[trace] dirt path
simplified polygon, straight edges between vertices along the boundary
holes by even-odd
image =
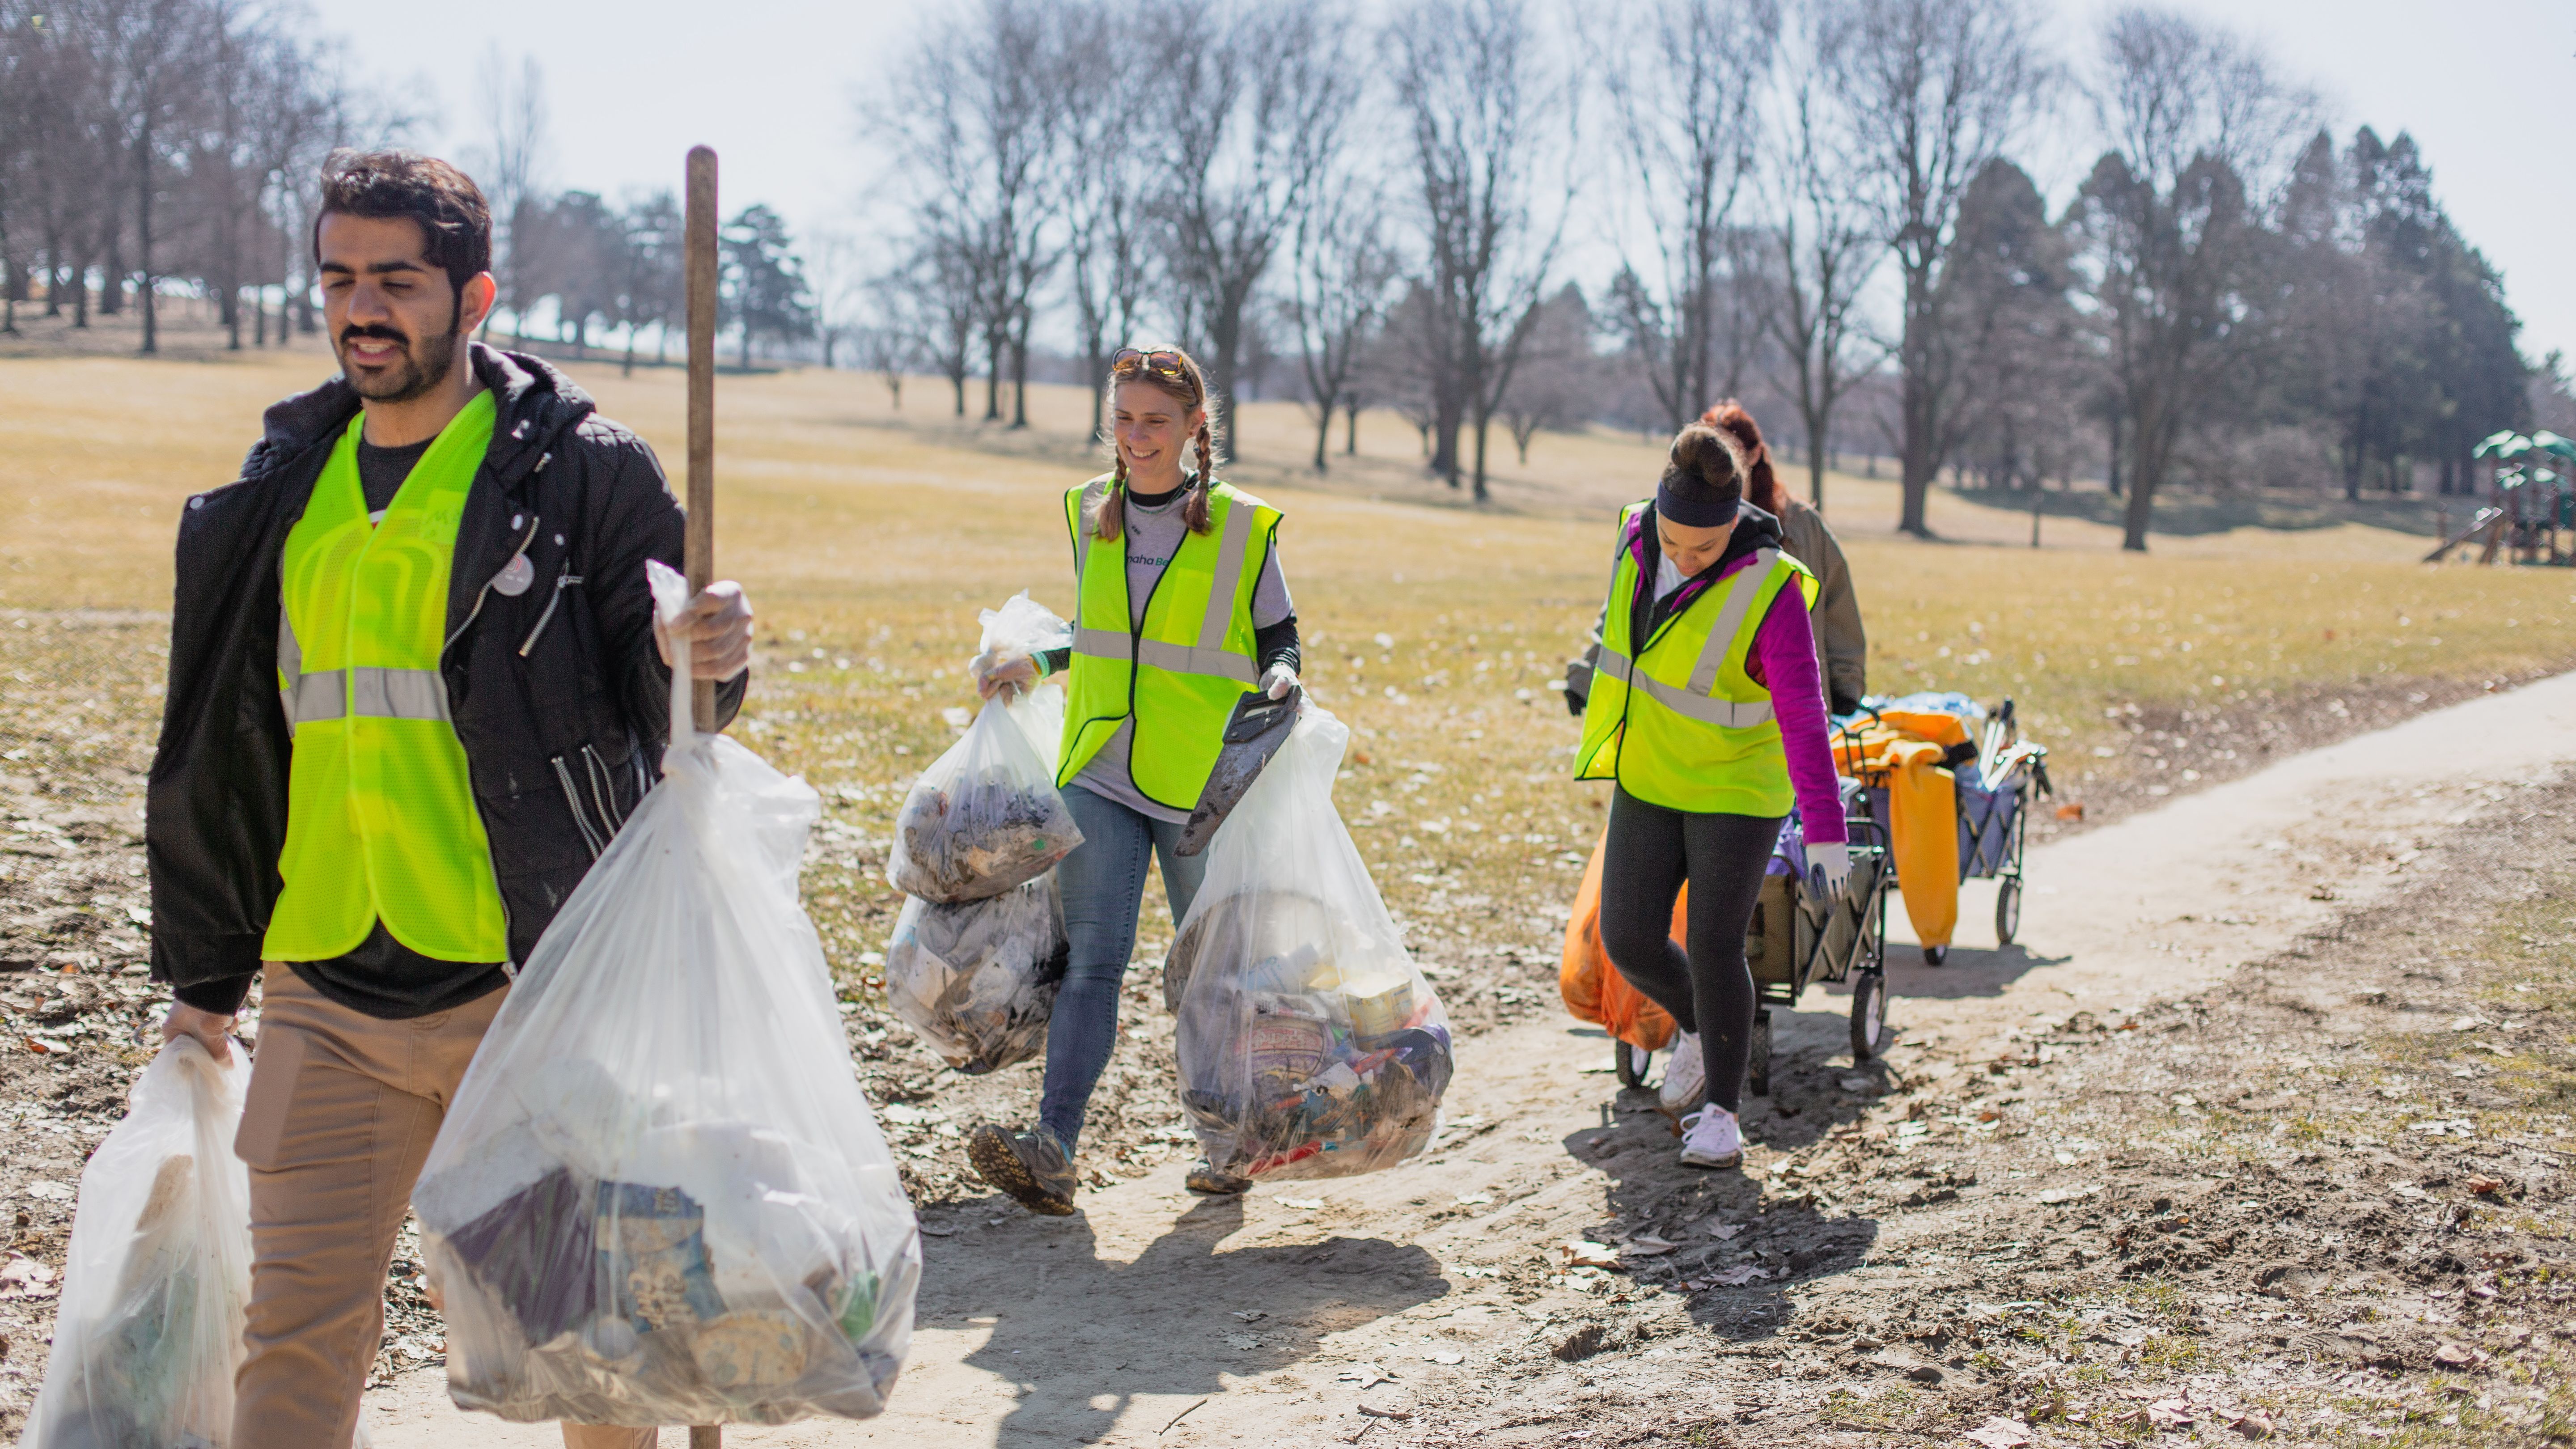
[[[1938,971],[1904,947],[1890,953],[1900,1042],[1888,1061],[1855,1071],[1844,1049],[1840,998],[1816,997],[1779,1020],[1780,1093],[1747,1111],[1752,1148],[1741,1176],[1683,1174],[1644,1096],[1617,1092],[1599,1035],[1541,1018],[1464,1041],[1445,1140],[1422,1161],[1375,1177],[1264,1187],[1240,1203],[1195,1201],[1181,1191],[1179,1164],[1084,1195],[1082,1216],[1039,1220],[992,1200],[931,1207],[920,1326],[895,1408],[878,1422],[730,1430],[730,1444],[795,1446],[1406,1441],[1483,1423],[1467,1442],[1523,1442],[1593,1421],[1555,1398],[1608,1393],[1571,1366],[1626,1343],[1636,1388],[1676,1423],[1759,1422],[1769,1407],[1730,1388],[1729,1359],[1761,1381],[1836,1372],[1779,1360],[1811,1331],[1788,1323],[1887,1276],[1897,1219],[1860,1212],[1893,1179],[1913,1207],[1974,1194],[1975,1171],[1935,1161],[1864,1170],[1840,1203],[1812,1181],[1863,1156],[1958,1140],[1966,1154],[2025,1094],[2007,1090],[1990,1110],[1932,1119],[1939,1085],[2040,1065],[2096,1034],[2141,1025],[2154,1010],[2406,889],[2460,847],[2459,828],[2576,762],[2576,676],[2563,676],[2293,758],[2245,781],[2034,851],[2020,947],[1998,951],[1961,945]],[[554,1443],[551,1431],[470,1419],[447,1406],[439,1370],[410,1372],[371,1396],[367,1425],[381,1448]],[[1567,1239],[1624,1239],[1628,1279],[1561,1261]],[[1697,1223],[1714,1242],[1668,1250],[1639,1220]],[[1866,1361],[1911,1383],[1943,1377],[1898,1346]],[[1962,908],[1964,941],[1986,940],[1992,897],[1972,889]],[[1899,1121],[1881,1097],[1921,1093]],[[2102,1186],[2075,1182],[2056,1201],[2081,1201]],[[2086,1142],[2053,1161],[2080,1174]]]

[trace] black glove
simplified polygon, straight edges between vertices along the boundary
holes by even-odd
[[[1851,715],[1860,709],[1860,700],[1858,696],[1846,692],[1839,688],[1829,690],[1829,712],[1836,717]]]
[[[1570,717],[1581,718],[1587,709],[1588,695],[1578,692],[1569,684],[1564,693]]]

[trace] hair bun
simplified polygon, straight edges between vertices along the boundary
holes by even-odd
[[[1679,473],[1719,496],[1740,496],[1745,470],[1741,448],[1727,432],[1705,421],[1695,421],[1680,431],[1672,444],[1670,473]]]

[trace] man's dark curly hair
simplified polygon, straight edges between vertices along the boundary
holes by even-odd
[[[444,160],[402,150],[363,152],[345,148],[332,152],[321,169],[321,203],[315,215],[313,245],[318,265],[320,221],[335,213],[373,219],[408,218],[424,231],[426,261],[445,270],[460,304],[465,283],[491,268],[492,228],[489,204],[474,180]]]

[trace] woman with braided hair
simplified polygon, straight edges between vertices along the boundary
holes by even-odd
[[[1148,863],[1158,861],[1173,921],[1182,921],[1204,876],[1207,856],[1177,857],[1174,849],[1214,767],[1231,712],[1250,689],[1283,699],[1296,685],[1300,659],[1294,613],[1277,557],[1278,511],[1216,477],[1208,388],[1200,365],[1176,347],[1118,352],[1108,378],[1114,469],[1068,491],[1062,500],[1080,596],[1074,645],[1045,655],[978,658],[974,673],[986,699],[1063,672],[1068,696],[1057,783],[1085,839],[1055,870],[1071,955],[1052,1013],[1038,1123],[1025,1132],[980,1123],[968,1137],[969,1161],[986,1181],[1038,1213],[1072,1214],[1075,1148],[1090,1096],[1115,1047],[1120,986],[1133,949]],[[1188,1176],[1191,1191],[1240,1194],[1249,1181],[1215,1173],[1203,1160]]]

